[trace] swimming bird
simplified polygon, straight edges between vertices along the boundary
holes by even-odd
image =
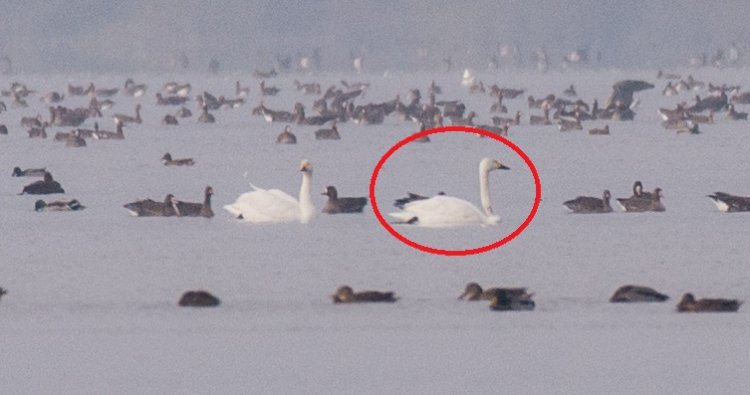
[[[235,86],[236,93],[236,97],[241,98],[247,97],[248,96],[250,92],[250,88],[248,87],[242,87],[239,80],[237,80]]]
[[[352,288],[348,286],[340,286],[332,297],[334,303],[351,303],[374,302],[383,302],[390,303],[395,302],[399,299],[395,297],[393,292],[368,291],[354,292]]]
[[[172,159],[171,153],[165,153],[161,160],[165,166],[191,166],[195,164],[194,160],[191,158],[176,159]]]
[[[716,205],[719,210],[723,212],[743,212],[750,211],[750,197],[733,195],[722,192],[716,192],[712,195],[708,195]]]
[[[610,133],[609,125],[608,124],[603,127],[605,128],[593,128],[589,130],[589,134],[592,135],[609,135]]]
[[[215,117],[211,114],[208,112],[208,108],[207,104],[204,103],[202,106],[202,112],[198,119],[197,118],[197,122],[202,123],[215,123]]]
[[[24,187],[21,194],[47,194],[66,193],[58,182],[53,180],[51,173],[45,171],[43,180],[39,180]]]
[[[238,197],[234,203],[224,206],[225,209],[238,219],[242,219],[254,223],[277,223],[297,221],[304,223],[310,222],[315,217],[315,208],[312,202],[311,189],[313,168],[311,163],[307,160],[302,160],[300,167],[302,174],[302,181],[299,194],[299,200],[280,190],[276,189],[265,190],[252,185],[253,191],[244,193]]]
[[[163,124],[161,125],[178,125],[178,120],[176,116],[169,114],[168,114],[164,116],[161,123]]]
[[[320,129],[315,131],[315,136],[316,140],[338,140],[341,138],[338,132],[337,125],[335,120],[330,129]]]
[[[1,300],[2,296],[8,293],[7,290],[1,287],[0,288],[0,298]]]
[[[282,133],[281,133],[277,136],[276,143],[279,144],[295,144],[297,143],[297,139],[295,135],[291,132],[291,128],[288,124]]]
[[[177,200],[175,204],[176,206],[176,211],[178,216],[213,218],[214,214],[211,207],[211,197],[214,193],[212,187],[206,186],[204,193],[204,199],[203,203],[195,203],[185,202]]]
[[[626,286],[619,287],[612,296],[609,301],[613,303],[648,302],[662,302],[670,298],[667,295],[660,293],[649,287],[633,285],[624,285]]]
[[[399,223],[416,224],[429,227],[478,225],[494,225],[500,222],[500,217],[494,214],[490,201],[489,182],[489,172],[496,170],[510,170],[497,159],[485,158],[479,163],[480,197],[483,212],[473,204],[465,200],[451,196],[439,195],[426,199],[413,201],[405,204],[402,211],[389,214]]]
[[[125,139],[124,132],[124,123],[121,119],[115,118],[116,131],[115,132],[100,130],[99,131],[98,124],[99,123],[95,124],[95,129],[92,134],[92,137],[97,140],[121,140]]]
[[[71,200],[59,200],[46,202],[43,200],[36,200],[34,210],[38,212],[47,211],[78,211],[86,208],[76,199]]]
[[[322,210],[323,213],[331,214],[344,213],[361,213],[368,200],[366,197],[338,197],[337,189],[333,186],[328,186],[322,195],[328,196],[328,199]]]
[[[696,300],[693,294],[689,293],[685,293],[677,306],[677,312],[737,312],[742,302],[735,299],[702,299]]]
[[[260,87],[262,96],[274,96],[280,91],[278,87],[272,86],[266,87],[265,85],[265,81],[261,81],[260,83]]]
[[[84,138],[80,134],[77,130],[72,130],[65,140],[65,147],[86,147],[86,142]]]
[[[134,202],[128,203],[123,206],[125,208],[133,215],[137,217],[150,217],[155,216],[168,217],[178,215],[176,205],[177,202],[173,194],[167,194],[163,202],[154,201],[150,199],[138,200]]]
[[[219,306],[221,302],[217,297],[206,291],[202,290],[195,291],[188,291],[183,294],[177,304],[182,307],[212,307]]]
[[[129,96],[138,97],[142,97],[145,93],[147,88],[145,84],[136,84],[133,79],[129,78],[125,81],[124,88],[124,93]]]
[[[642,212],[651,211],[662,212],[666,210],[661,200],[663,196],[661,188],[656,188],[653,193],[649,194],[649,196],[644,195],[642,196],[635,196],[628,198],[616,198],[626,212]]]
[[[46,172],[46,168],[32,168],[21,170],[21,168],[16,166],[13,170],[12,175],[14,177],[37,177],[39,176],[44,177]]]
[[[735,109],[734,104],[729,104],[728,107],[727,118],[731,119],[732,120],[747,120],[748,118],[748,113],[746,112],[737,112]]]
[[[115,122],[119,121],[123,124],[132,123],[138,123],[138,124],[142,123],[142,119],[140,113],[141,108],[141,104],[136,104],[135,109],[135,116],[132,116],[124,114],[117,114],[113,115]]]
[[[474,301],[485,300],[490,300],[494,297],[498,290],[501,290],[512,297],[519,298],[531,298],[532,294],[528,293],[526,288],[505,288],[495,287],[484,290],[477,282],[470,282],[466,284],[464,292],[457,298],[460,300]]]
[[[604,190],[602,198],[591,197],[587,196],[578,196],[577,198],[564,202],[563,204],[574,213],[608,213],[614,211],[610,205],[610,201],[611,195],[609,190]]]
[[[515,295],[502,288],[498,288],[492,292],[491,301],[489,308],[494,311],[530,311],[535,309],[535,302],[531,299],[531,295],[527,294],[520,296]]]

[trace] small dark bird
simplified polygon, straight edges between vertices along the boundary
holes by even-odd
[[[21,194],[45,194],[66,193],[58,182],[53,180],[51,173],[45,171],[43,180],[39,180],[24,187]]]
[[[161,160],[165,166],[191,166],[195,164],[194,160],[192,158],[176,159],[172,159],[171,153],[165,153]]]
[[[333,186],[328,186],[322,195],[328,196],[328,200],[321,211],[324,213],[330,214],[345,213],[361,213],[368,200],[366,197],[338,197],[337,189]]]
[[[630,285],[626,285],[617,289],[609,301],[613,303],[648,302],[663,302],[670,298],[666,295],[660,293],[649,287]]]
[[[364,291],[355,293],[351,287],[347,286],[341,286],[332,297],[334,303],[350,303],[373,302],[395,302],[397,299],[392,292]]]
[[[183,294],[179,300],[178,305],[182,307],[212,307],[219,306],[221,302],[217,297],[206,291],[199,290],[197,291],[188,291]]]
[[[693,294],[689,293],[685,293],[676,308],[678,312],[737,312],[742,302],[735,299],[702,299],[696,300]]]

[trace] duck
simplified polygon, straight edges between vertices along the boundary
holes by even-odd
[[[116,114],[112,116],[116,123],[119,120],[122,124],[133,123],[138,123],[138,124],[142,123],[140,112],[141,108],[141,104],[136,104],[135,109],[135,117],[123,114]]]
[[[325,191],[321,194],[328,197],[328,199],[321,211],[327,214],[350,213],[361,213],[369,200],[365,197],[338,197],[337,189],[333,186],[327,186]]]
[[[676,308],[678,312],[737,312],[742,302],[735,299],[698,299],[697,301],[692,293],[685,293]]]
[[[186,118],[192,116],[192,112],[187,108],[183,106],[176,112],[176,116],[182,118]]]
[[[20,194],[56,194],[58,193],[63,194],[66,192],[64,190],[58,182],[53,180],[52,173],[45,171],[43,180],[40,180],[25,186]]]
[[[302,181],[298,199],[278,189],[261,189],[251,184],[253,191],[244,193],[238,197],[234,203],[224,206],[224,209],[231,213],[234,217],[253,223],[275,223],[292,222],[309,223],[315,216],[315,208],[312,201],[311,190],[313,168],[311,163],[307,160],[302,160],[300,167],[302,174]]]
[[[45,121],[42,125],[41,127],[31,127],[27,132],[29,138],[47,138],[46,128],[49,126],[49,123]]]
[[[644,212],[649,211],[662,212],[666,210],[661,200],[663,196],[661,188],[656,188],[652,194],[640,196],[635,196],[628,198],[618,198],[617,200],[626,212]]]
[[[220,299],[213,295],[209,292],[204,290],[196,290],[192,291],[186,291],[181,297],[178,302],[179,307],[215,307],[220,305]]]
[[[485,300],[491,300],[499,289],[512,297],[519,298],[525,298],[530,299],[533,294],[529,294],[526,288],[503,288],[495,287],[484,290],[477,282],[470,282],[466,284],[464,292],[457,298],[460,300],[474,301]]]
[[[334,121],[330,129],[319,129],[314,132],[316,140],[340,140],[340,135],[339,135],[336,122]]]
[[[338,288],[335,294],[332,295],[333,303],[352,303],[375,302],[380,302],[391,303],[395,302],[399,299],[394,296],[394,292],[366,291],[354,292],[351,287],[346,285]]]
[[[508,292],[504,289],[501,288],[494,290],[489,307],[491,311],[530,311],[535,309],[535,302],[531,299],[531,295],[526,295],[518,297]]]
[[[260,113],[268,123],[277,122],[295,122],[297,118],[297,112],[293,113],[285,111],[278,111],[272,110],[268,108],[261,102],[260,109]]]
[[[577,198],[564,202],[563,204],[574,213],[609,213],[613,211],[612,207],[610,205],[610,201],[611,195],[609,190],[604,190],[602,198],[591,197],[587,196],[578,196]]]
[[[500,217],[494,213],[490,203],[489,180],[489,172],[496,170],[509,170],[509,168],[496,159],[484,158],[480,161],[479,168],[481,210],[471,203],[463,199],[442,195],[435,196],[425,199],[412,201],[404,205],[402,211],[388,214],[396,219],[396,223],[409,224],[416,224],[421,226],[430,227],[478,225],[487,226],[500,223]]]
[[[595,128],[589,129],[589,135],[609,135],[610,133],[610,129],[608,124],[601,128]]]
[[[643,286],[633,285],[626,285],[618,288],[609,300],[612,303],[650,302],[662,302],[668,300],[669,296],[658,292],[652,288]]]
[[[178,215],[176,206],[177,202],[173,194],[167,194],[163,202],[154,201],[150,199],[138,200],[134,202],[128,203],[123,206],[125,208],[134,216],[139,217],[150,217],[155,216],[168,217]]]
[[[155,97],[157,100],[156,105],[182,105],[190,99],[189,97],[179,96],[168,96],[164,97],[161,93],[156,93]]]
[[[68,200],[59,200],[46,202],[46,201],[40,199],[35,202],[34,210],[38,212],[47,211],[80,211],[86,208],[76,199]]]
[[[6,125],[2,124],[0,124],[0,135],[8,135],[8,130]]]
[[[12,177],[44,177],[47,172],[45,168],[30,168],[22,170],[17,166],[13,168]]]
[[[707,195],[715,204],[721,212],[745,212],[750,211],[750,197],[733,195],[722,192],[716,192],[711,195]]]
[[[161,160],[165,166],[193,166],[195,163],[193,159],[194,158],[172,159],[171,153],[165,153]]]
[[[282,133],[281,133],[277,136],[276,143],[279,144],[295,144],[297,143],[297,139],[295,135],[291,132],[291,128],[288,124]]]
[[[214,192],[211,186],[206,186],[204,193],[204,199],[203,203],[193,203],[178,201],[176,203],[176,209],[178,216],[197,217],[211,218],[215,215],[211,207],[211,197],[214,193]]]
[[[573,84],[572,84],[567,88],[563,91],[563,93],[564,95],[570,97],[576,97],[577,95],[576,89],[575,88]]]

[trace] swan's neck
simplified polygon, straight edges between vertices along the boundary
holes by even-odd
[[[303,173],[303,177],[299,195],[300,209],[300,219],[302,223],[306,223],[310,221],[315,215],[315,209],[312,201],[311,192],[311,181],[312,175],[309,171]]]
[[[483,168],[485,167],[480,167],[479,173],[480,185],[480,197],[482,206],[486,215],[491,216],[494,214],[491,205],[489,187],[489,169]]]

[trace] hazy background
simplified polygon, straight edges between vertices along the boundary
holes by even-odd
[[[209,60],[216,57],[223,71],[269,69],[275,66],[277,57],[291,57],[293,69],[297,68],[299,57],[313,55],[313,48],[320,47],[320,68],[327,70],[347,70],[351,68],[351,55],[364,56],[366,68],[371,71],[436,69],[446,67],[442,59],[452,55],[454,67],[486,68],[500,44],[513,44],[521,51],[521,67],[531,67],[529,52],[542,47],[547,51],[552,69],[559,67],[564,55],[575,48],[588,49],[591,66],[628,68],[686,66],[689,58],[702,52],[710,54],[733,43],[743,50],[750,39],[746,18],[750,13],[750,1],[508,1],[478,0],[469,4],[444,1],[299,1],[257,0],[201,1],[197,0],[165,1],[136,0],[121,2],[94,0],[57,0],[45,1],[4,0],[0,20],[0,56],[10,57],[15,72],[128,71],[170,71],[179,67],[179,57],[184,54],[189,61],[188,70],[207,71]]]

